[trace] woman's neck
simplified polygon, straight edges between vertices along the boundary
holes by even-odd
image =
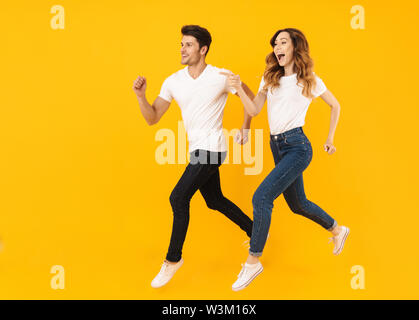
[[[293,74],[294,72],[294,63],[293,61],[288,64],[284,66],[284,70],[285,74],[284,74],[285,76],[289,76]]]

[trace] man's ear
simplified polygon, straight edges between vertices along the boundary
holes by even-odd
[[[203,46],[200,50],[200,51],[202,55],[206,55],[206,53],[208,50],[208,46]]]

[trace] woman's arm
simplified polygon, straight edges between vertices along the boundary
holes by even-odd
[[[253,117],[257,116],[262,109],[264,104],[265,104],[266,98],[266,94],[260,90],[254,99],[252,100],[248,97],[244,91],[239,89],[237,91],[246,111],[249,115],[249,116]]]
[[[330,154],[333,154],[336,150],[336,149],[333,144],[334,137],[336,129],[340,114],[340,105],[339,103],[332,93],[328,90],[320,96],[331,108],[331,114],[329,130],[328,136],[326,142],[324,145],[324,150]]]
[[[257,115],[261,110],[266,100],[266,93],[261,91],[258,93],[254,99],[251,99],[246,93],[243,87],[242,88],[242,83],[239,75],[234,75],[233,73],[229,73],[221,72],[220,74],[226,75],[228,80],[228,85],[236,89],[237,93],[241,99],[245,109],[249,116],[253,117]]]
[[[253,117],[249,115],[245,108],[244,109],[244,118],[243,122],[242,129],[250,129],[251,122],[252,118]],[[248,97],[252,100],[256,97],[255,96],[254,94],[246,84],[242,82],[241,86],[245,92]],[[236,92],[236,95],[239,96],[238,92]]]
[[[237,133],[235,137],[235,141],[239,144],[243,144],[247,143],[248,139],[248,135],[250,128],[252,117],[248,113],[244,107],[244,117],[242,126]],[[241,86],[249,98],[252,100],[255,98],[254,94],[246,84],[242,82]],[[236,92],[235,95],[239,96],[238,92]]]
[[[240,97],[246,111],[249,115],[249,116],[253,117],[260,113],[261,110],[266,100],[266,95],[263,91],[258,92],[256,96],[253,100],[249,98],[243,89],[243,88],[239,87],[236,89],[239,96]]]

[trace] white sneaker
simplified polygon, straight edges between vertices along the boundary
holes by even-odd
[[[329,244],[332,240],[334,243],[334,247],[333,254],[335,255],[339,255],[343,249],[344,245],[350,230],[348,227],[342,226],[341,228],[341,232],[337,235],[333,237],[329,238]]]
[[[175,273],[183,264],[183,257],[180,261],[175,264],[171,264],[166,261],[164,261],[160,270],[156,277],[152,280],[151,285],[154,288],[159,288],[163,286],[168,283]]]
[[[238,291],[243,289],[249,285],[256,277],[258,275],[263,271],[263,267],[261,263],[259,262],[255,264],[250,264],[246,263],[243,265],[242,263],[242,268],[235,283],[231,286],[233,291]]]

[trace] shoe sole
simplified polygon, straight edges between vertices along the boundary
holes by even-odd
[[[232,288],[233,291],[239,291],[245,288],[260,274],[263,270],[263,265],[260,270],[256,273],[243,285],[237,288]]]
[[[343,249],[344,245],[349,234],[350,230],[349,228],[346,228],[344,236],[340,247],[336,253],[333,254],[338,255],[339,255]]]

